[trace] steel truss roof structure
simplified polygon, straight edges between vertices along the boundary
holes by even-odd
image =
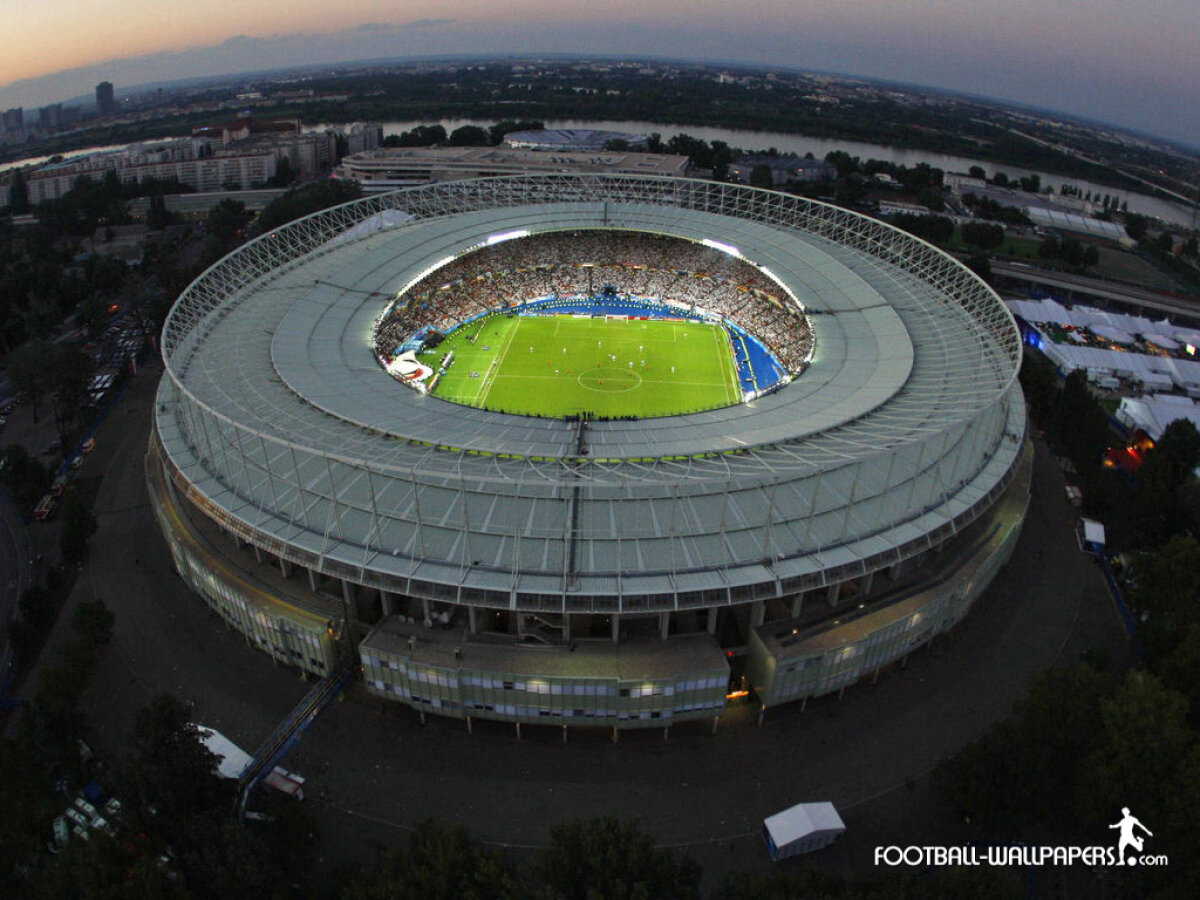
[[[1015,378],[1020,359],[1019,333],[1000,299],[968,270],[936,248],[875,220],[814,201],[741,186],[679,179],[564,174],[449,182],[375,196],[321,212],[259,237],[205,271],[180,297],[163,328],[166,373],[159,391],[156,425],[175,485],[227,530],[290,561],[339,578],[408,595],[486,607],[563,612],[654,612],[760,600],[830,584],[897,563],[941,542],[985,513],[1011,479],[1024,432],[1024,405]],[[392,299],[440,262],[483,245],[489,236],[521,229],[537,232],[600,228],[645,231],[730,245],[781,283],[811,321],[817,346],[809,370],[787,387],[744,406],[636,422],[578,422],[516,416],[459,406],[408,390],[379,368],[370,349],[374,322]]]

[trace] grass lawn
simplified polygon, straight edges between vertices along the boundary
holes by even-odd
[[[421,354],[421,360],[437,368],[452,349],[456,355],[453,364],[434,389],[434,395],[450,401],[503,412],[550,416],[585,413],[603,417],[648,417],[680,414],[732,405],[742,399],[725,330],[718,326],[686,322],[627,320],[567,316],[518,316],[494,315],[457,330],[434,351]]]

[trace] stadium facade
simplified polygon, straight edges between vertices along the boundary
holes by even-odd
[[[182,578],[254,646],[311,674],[325,675],[352,660],[370,692],[432,714],[527,723],[646,727],[719,717],[730,693],[750,688],[764,707],[829,694],[898,660],[961,620],[1012,552],[1027,508],[1031,462],[1023,399],[1016,381],[1021,340],[997,295],[951,257],[885,224],[821,203],[745,187],[673,178],[562,174],[447,182],[368,198],[317,214],[255,239],[205,272],[180,297],[163,328],[164,363],[147,470],[155,510]],[[812,325],[811,364],[786,387],[742,404],[684,416],[601,422],[510,415],[448,403],[398,384],[371,353],[374,328],[386,308],[429,273],[510,233],[609,229],[715,242],[771,276]],[[754,332],[753,309],[738,324]]]

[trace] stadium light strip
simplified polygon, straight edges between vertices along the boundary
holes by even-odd
[[[737,247],[710,239],[707,238],[700,240],[703,245],[720,251],[742,260],[743,256]]]
[[[495,234],[486,238],[485,244],[489,246],[508,240],[525,237],[531,233],[526,229],[521,229]]]

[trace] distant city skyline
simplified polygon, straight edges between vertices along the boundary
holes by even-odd
[[[98,82],[113,81],[118,94],[137,84],[310,64],[435,54],[534,55],[541,53],[688,57],[702,61],[821,70],[980,95],[1097,120],[1200,147],[1200,84],[1192,77],[1197,21],[1193,0],[1160,0],[1152,9],[1108,0],[1064,0],[1053,5],[1031,0],[1001,0],[985,6],[963,0],[882,4],[852,0],[746,0],[738,5],[701,0],[685,5],[657,0],[611,0],[604,4],[515,0],[500,4],[478,0],[359,0],[347,7],[307,0],[266,0],[254,5],[218,0],[199,6],[165,6],[146,0],[53,0],[6,11],[0,58],[0,108],[42,106],[91,93]]]

